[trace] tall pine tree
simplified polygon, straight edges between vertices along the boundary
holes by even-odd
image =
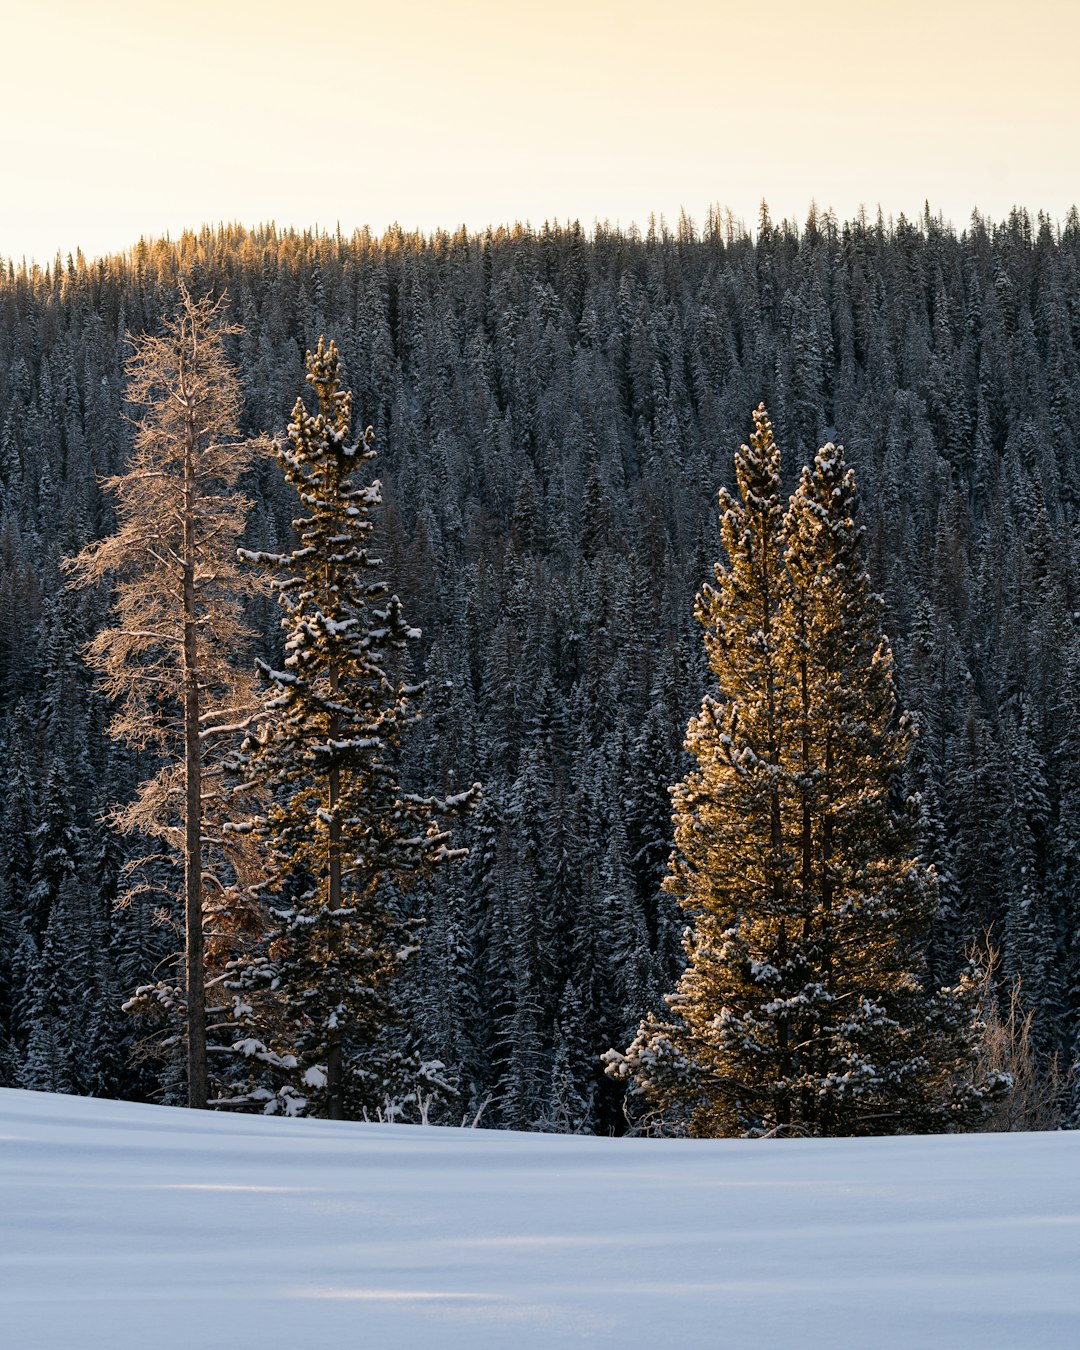
[[[862,556],[853,477],[836,446],[825,446],[782,513],[779,454],[763,407],[758,407],[752,441],[735,456],[740,501],[721,493],[723,541],[728,555],[697,607],[718,692],[707,695],[686,739],[698,765],[674,791],[675,850],[666,887],[695,921],[686,938],[687,967],[669,1003],[675,1016],[667,1023],[650,1016],[625,1055],[609,1054],[611,1073],[631,1080],[648,1102],[695,1134],[861,1134],[948,1128],[977,1114],[981,1090],[972,1083],[979,1026],[974,982],[932,997],[924,988],[920,944],[934,912],[934,877],[915,856],[912,829],[892,790],[909,748],[903,723],[897,720],[889,651]]]
[[[266,812],[232,827],[262,837],[269,853],[267,899],[279,919],[268,956],[248,968],[240,983],[265,992],[249,1004],[264,1013],[259,1032],[240,1044],[246,1054],[285,1073],[292,1107],[340,1118],[378,1112],[401,1088],[401,1064],[385,1034],[395,1019],[394,981],[416,938],[398,903],[400,892],[453,856],[443,818],[472,805],[479,787],[443,800],[408,791],[399,782],[398,752],[403,735],[416,718],[415,699],[420,689],[397,678],[393,669],[408,642],[421,635],[406,623],[400,603],[373,574],[383,565],[369,550],[374,513],[381,503],[380,482],[360,483],[357,474],[375,455],[371,430],[351,441],[351,395],[341,388],[338,349],[321,341],[307,359],[307,379],[318,399],[315,413],[297,399],[287,441],[274,447],[286,480],[299,494],[302,512],[293,523],[300,545],[289,554],[241,551],[242,558],[273,569],[273,587],[284,611],[285,659],[280,671],[261,665],[268,685],[263,725],[244,744],[237,761],[243,786],[266,793]]]

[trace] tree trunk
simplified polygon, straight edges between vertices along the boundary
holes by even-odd
[[[827,993],[831,995],[833,990],[833,950],[832,913],[834,886],[832,863],[833,818],[831,810],[826,808],[822,814],[821,890],[822,910],[822,967],[823,983]],[[825,802],[832,802],[833,755],[832,734],[830,730],[825,737],[823,792]],[[833,1098],[826,1099],[821,1113],[823,1133],[831,1133],[833,1123]]]
[[[774,597],[770,581],[768,539],[764,523],[761,529],[762,631],[767,655],[766,678],[766,703],[768,722],[768,756],[770,765],[778,771],[781,763],[779,731],[780,713],[777,703],[775,659],[771,632]],[[780,919],[777,946],[777,960],[786,984],[786,972],[782,971],[787,959],[786,900],[783,867],[784,848],[782,811],[779,785],[775,777],[770,794],[770,860],[772,897],[776,916]],[[776,1124],[787,1127],[791,1122],[790,1092],[786,1084],[791,1072],[790,1029],[787,1015],[783,1013],[777,1019],[779,1074],[785,1084],[776,1094]]]
[[[195,459],[198,437],[193,425],[189,427],[184,463],[183,554],[183,709],[185,776],[185,895],[188,1104],[190,1108],[206,1109],[208,1097],[202,907],[202,807],[200,715],[200,698],[195,591]]]
[[[813,894],[813,815],[811,803],[811,787],[810,701],[808,661],[804,645],[799,662],[799,675],[801,710],[801,768],[803,776],[801,814],[801,903],[803,915],[802,941],[804,948],[810,942],[814,907]],[[820,1034],[819,1022],[808,1037],[804,1032],[798,1039],[808,1047],[800,1054],[806,1069],[812,1076],[815,1070],[815,1052]],[[813,1125],[817,1121],[818,1105],[812,1093],[804,1090],[801,1108],[803,1123]],[[803,622],[800,615],[799,626],[799,639],[804,642]]]
[[[332,911],[340,908],[342,896],[341,859],[341,827],[338,815],[338,802],[340,794],[340,770],[335,764],[328,774],[328,810],[330,818],[328,862],[329,907]],[[327,1045],[327,1112],[330,1119],[344,1119],[343,1082],[343,1052],[341,1027],[337,1026],[328,1030]],[[330,687],[332,695],[336,695],[338,688],[338,674],[335,668],[330,669]],[[338,733],[337,716],[330,716],[329,739],[334,740]]]

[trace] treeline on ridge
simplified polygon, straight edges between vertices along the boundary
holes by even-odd
[[[814,211],[803,228],[762,219],[753,238],[720,219],[640,234],[571,226],[456,234],[335,237],[233,227],[140,246],[124,256],[29,270],[7,265],[0,280],[0,718],[3,875],[0,879],[0,1082],[45,1089],[179,1101],[177,1069],[133,1052],[139,1031],[119,1006],[177,947],[150,899],[115,910],[127,845],[103,826],[102,811],[147,775],[138,755],[102,735],[107,713],[79,653],[105,620],[104,601],[65,590],[59,563],[114,525],[97,480],[124,467],[131,433],[123,418],[125,335],[152,330],[175,307],[179,286],[222,294],[242,332],[227,341],[244,384],[243,432],[280,428],[303,379],[303,354],[325,333],[336,337],[360,422],[373,424],[383,486],[382,557],[410,621],[423,629],[414,674],[428,684],[405,766],[415,784],[444,793],[480,779],[485,803],[458,831],[471,855],[410,897],[426,935],[405,987],[412,1025],[459,1084],[452,1115],[512,1128],[622,1129],[620,1089],[603,1075],[600,1054],[622,1044],[679,977],[681,918],[660,889],[671,845],[669,786],[685,772],[681,738],[709,677],[692,601],[718,555],[715,497],[757,402],[767,402],[791,477],[825,439],[842,440],[858,477],[874,583],[884,596],[900,696],[921,727],[906,786],[918,794],[943,901],[929,951],[935,979],[954,978],[967,945],[989,929],[1032,1009],[1037,1053],[1075,1063],[1080,1035],[1080,677],[1077,515],[1080,493],[1080,222],[1074,210],[1060,229],[1019,212],[998,226],[977,217],[959,234],[936,219],[845,222]],[[284,548],[294,504],[269,463],[252,472],[248,544]],[[248,609],[260,654],[273,658],[280,638],[275,607],[258,599]]]

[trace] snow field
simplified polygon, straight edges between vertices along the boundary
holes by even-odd
[[[244,1350],[257,1347],[512,1350],[798,1347],[802,1350],[995,1347],[1040,1350],[1080,1346],[1080,1134],[996,1135],[784,1142],[623,1140],[245,1117],[0,1090],[0,1344],[12,1350]]]

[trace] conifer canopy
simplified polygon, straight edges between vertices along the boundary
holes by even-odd
[[[715,685],[687,730],[686,745],[697,765],[673,790],[675,848],[665,886],[694,921],[684,941],[688,964],[670,1003],[671,1019],[646,1018],[627,1054],[609,1053],[609,1073],[628,1080],[651,1107],[696,1135],[865,1134],[944,1129],[970,1122],[993,1085],[972,1081],[979,1030],[975,982],[968,976],[955,989],[927,990],[922,945],[936,908],[936,877],[918,858],[912,814],[894,791],[909,750],[911,730],[895,704],[891,654],[864,561],[854,476],[838,446],[824,445],[783,511],[779,452],[764,406],[758,406],[751,440],[735,455],[739,498],[720,492],[721,527],[726,556],[697,603]]]
[[[420,877],[463,851],[452,849],[444,818],[472,806],[479,786],[445,799],[405,791],[399,780],[398,753],[405,730],[418,718],[415,701],[421,690],[393,674],[399,655],[421,633],[407,624],[399,600],[375,574],[382,564],[369,550],[374,512],[381,502],[380,483],[359,483],[357,471],[375,457],[372,429],[350,440],[351,395],[341,387],[338,348],[321,340],[307,359],[307,379],[318,399],[315,413],[297,399],[286,442],[274,444],[274,452],[302,510],[293,523],[299,543],[289,554],[241,550],[241,557],[270,569],[286,635],[282,670],[260,663],[267,687],[262,726],[245,742],[236,764],[243,789],[263,792],[266,812],[232,827],[264,837],[270,858],[267,897],[281,924],[269,958],[244,970],[244,1006],[258,1008],[257,987],[273,995],[264,1000],[266,1040],[249,1035],[239,1045],[254,1061],[286,1073],[285,1105],[340,1117],[379,1111],[406,1066],[385,1050],[384,1035],[395,1019],[394,978],[416,939],[394,900]]]

